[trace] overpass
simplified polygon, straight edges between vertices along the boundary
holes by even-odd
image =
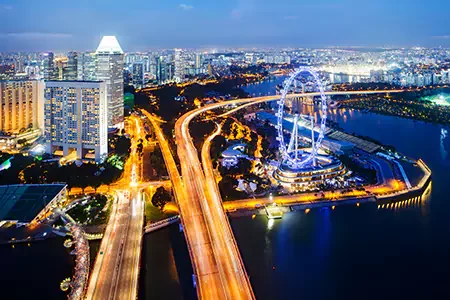
[[[183,178],[180,176],[168,144],[158,124],[158,119],[147,112],[143,111],[153,125],[173,187],[180,214],[197,283],[197,294],[200,299],[255,299],[254,295],[229,223],[222,206],[222,202],[215,181],[213,186],[207,183],[211,181],[210,175],[203,172],[196,149],[189,132],[189,124],[196,117],[207,111],[231,105],[242,105],[237,108],[231,110],[221,116],[230,114],[247,106],[270,101],[279,100],[279,95],[253,98],[240,99],[211,104],[191,111],[179,118],[175,125],[175,135]],[[378,91],[327,92],[328,95],[389,93],[400,92],[403,90],[386,90]],[[319,93],[304,93],[300,94],[291,94],[287,97],[300,97],[321,95]]]
[[[251,105],[271,101],[278,100],[280,95],[243,99],[234,100],[207,105],[189,112],[179,118],[175,125],[175,133],[177,144],[177,148],[183,175],[183,181],[191,202],[198,202],[201,209],[199,213],[203,215],[205,219],[207,227],[205,232],[212,241],[215,258],[219,267],[219,275],[225,287],[224,294],[232,299],[250,299],[255,298],[241,258],[232,233],[228,220],[222,207],[222,201],[220,195],[217,191],[217,186],[211,173],[207,169],[203,174],[201,165],[198,158],[197,151],[192,141],[192,138],[189,132],[189,124],[196,117],[207,111],[231,105],[241,105],[220,116],[224,116]],[[403,90],[383,90],[385,91],[329,92],[325,93],[328,95],[351,94],[364,94],[387,93],[401,92]],[[289,94],[288,97],[292,98],[310,96],[319,96],[320,92],[312,93]],[[184,218],[182,210],[179,215]]]
[[[189,198],[173,157],[167,140],[164,135],[159,125],[160,120],[146,111],[142,110],[143,114],[146,115],[154,130],[165,162],[168,173],[172,183],[174,194],[179,210],[186,240],[196,280],[198,299],[225,299],[224,289],[218,271],[218,266],[214,257],[213,250],[200,205],[197,201],[193,201]]]

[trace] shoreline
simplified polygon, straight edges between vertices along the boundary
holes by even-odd
[[[408,189],[378,195],[374,194],[370,194],[358,196],[341,198],[342,199],[322,199],[300,202],[295,200],[289,200],[288,196],[280,197],[280,200],[271,201],[265,198],[232,201],[223,203],[224,208],[229,217],[234,217],[247,216],[255,214],[265,214],[264,204],[276,203],[279,208],[284,212],[296,211],[300,211],[308,209],[334,206],[352,204],[359,204],[371,202],[381,204],[393,204],[414,198],[416,199],[422,200],[423,197],[428,195],[427,191],[431,185],[431,171],[427,165],[420,159],[416,162],[424,172],[424,175],[417,185]],[[233,201],[235,205],[240,201],[241,207],[235,208],[233,206]]]
[[[449,127],[450,129],[450,121],[448,122],[431,121],[424,119],[411,116],[405,116],[393,113],[390,113],[386,111],[375,110],[371,108],[365,108],[357,107],[350,105],[342,104],[338,109],[344,108],[347,109],[352,109],[361,111],[363,113],[372,113],[385,116],[396,117],[400,118],[414,121],[421,122],[425,124],[439,125]]]
[[[374,195],[370,195],[363,197],[356,197],[343,199],[325,200],[321,200],[302,203],[277,204],[280,209],[283,213],[292,212],[304,211],[308,209],[339,206],[356,204],[356,205],[368,203],[375,203],[379,205],[386,205],[399,203],[408,200],[408,198],[413,198],[417,197],[421,198],[426,195],[425,192],[432,182],[430,178],[425,185],[419,190],[408,190],[405,192],[393,195],[378,197]],[[266,213],[264,208],[249,207],[251,208],[241,208],[234,211],[226,211],[229,217],[234,218],[256,215],[265,215]]]

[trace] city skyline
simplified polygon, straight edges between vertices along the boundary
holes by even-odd
[[[37,2],[0,1],[0,51],[43,51],[94,50],[102,35],[116,35],[121,42],[125,51],[142,51],[152,49],[181,47],[185,48],[200,47],[262,47],[277,46],[282,47],[377,46],[405,47],[414,46],[450,46],[450,26],[447,21],[446,13],[450,7],[448,2],[433,0],[425,2],[400,0],[394,3],[384,0],[373,3],[361,3],[352,0],[336,1],[327,0],[319,1],[303,1],[281,0],[276,2],[248,0],[224,1],[210,3],[204,0],[178,1],[153,1],[149,3],[139,0],[125,7],[118,0],[89,2],[82,0],[75,6],[52,0]]]

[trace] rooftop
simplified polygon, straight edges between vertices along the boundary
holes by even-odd
[[[17,221],[23,223],[29,223],[65,188],[66,184],[29,184],[27,185],[6,185],[0,186],[0,221]]]
[[[119,43],[115,36],[104,36],[101,41],[96,51],[96,54],[123,54],[123,52]]]

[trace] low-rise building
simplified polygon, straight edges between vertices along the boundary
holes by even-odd
[[[46,218],[52,210],[58,207],[62,202],[66,200],[66,184],[22,184],[20,185],[6,185],[0,186],[0,223],[13,223],[24,224],[37,223]]]

